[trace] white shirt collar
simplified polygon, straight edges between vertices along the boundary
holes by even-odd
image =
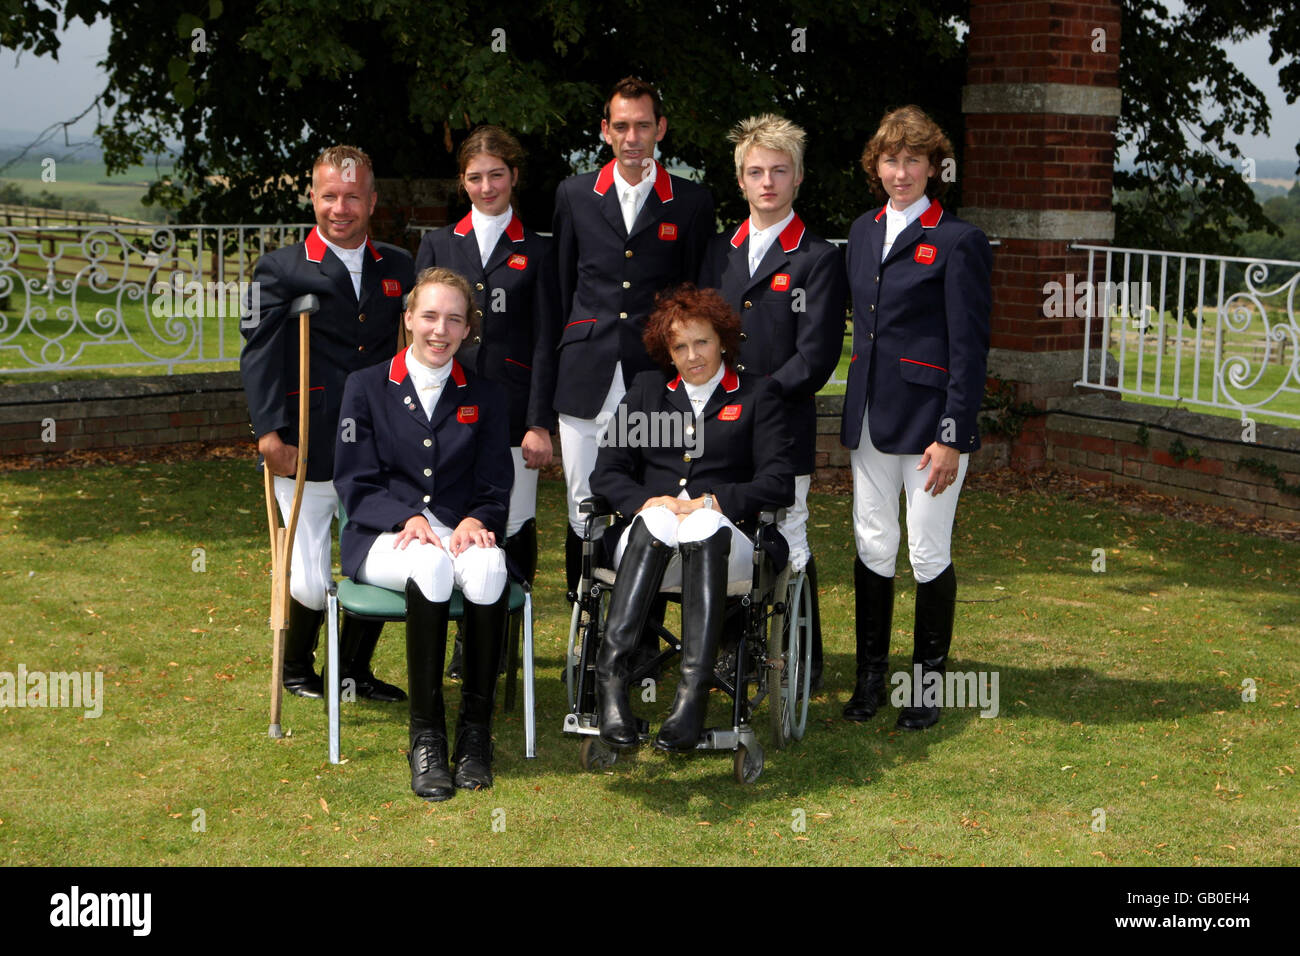
[[[355,295],[360,298],[361,285],[364,261],[363,257],[367,246],[367,240],[363,239],[362,243],[354,249],[346,249],[331,242],[322,235],[322,239],[330,250],[338,257],[348,271],[351,280]]]
[[[702,412],[704,406],[725,373],[726,365],[724,360],[719,364],[719,368],[709,380],[702,384],[694,385],[683,381],[688,398],[692,404],[697,419]]]
[[[762,230],[758,230],[753,227],[752,216],[750,220],[750,229],[748,234],[750,271],[751,277],[773,243],[793,220],[795,214],[792,208],[790,213],[779,222]]]
[[[888,256],[896,239],[907,227],[918,219],[930,206],[930,198],[923,195],[902,211],[896,210],[892,205],[892,200],[886,203],[886,231],[882,248],[882,261]]]
[[[509,206],[502,214],[493,216],[482,213],[476,207],[472,207],[471,212],[472,226],[477,239],[482,263],[486,265],[488,259],[498,243],[513,215],[513,208]]]
[[[648,168],[640,181],[635,184],[631,184],[624,178],[621,165],[616,162],[615,167],[614,183],[620,203],[626,201],[624,197],[628,191],[633,191],[637,194],[638,210],[653,186],[657,173],[657,164],[653,164]]]

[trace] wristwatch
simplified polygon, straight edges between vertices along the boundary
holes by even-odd
[[[714,497],[712,492],[706,492],[704,496],[704,507],[708,510],[713,510],[714,504]]]

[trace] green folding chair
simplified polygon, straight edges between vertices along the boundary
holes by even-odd
[[[340,725],[339,636],[343,613],[365,621],[404,622],[406,616],[405,595],[401,592],[344,578],[331,583],[327,595],[328,640],[325,684],[329,734],[329,761],[334,764],[340,763],[341,729]],[[525,728],[525,758],[536,758],[536,732],[532,590],[528,582],[511,579],[508,583],[508,607],[505,711],[512,710],[515,702],[520,640],[522,636],[523,703]],[[455,588],[450,601],[449,620],[460,620],[464,612],[463,595]],[[347,519],[340,506],[339,521],[340,533]]]

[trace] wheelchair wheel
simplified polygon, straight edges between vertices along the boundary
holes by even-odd
[[[581,767],[586,771],[597,772],[610,768],[617,760],[619,753],[601,741],[598,736],[585,736],[581,744],[579,754]]]
[[[751,752],[745,745],[739,745],[735,751],[733,763],[733,770],[735,781],[740,784],[753,783],[760,777],[764,764],[762,751]]]
[[[811,680],[812,634],[812,605],[813,597],[808,576],[801,572],[792,579],[785,622],[787,637],[786,642],[785,681],[781,689],[789,716],[789,735],[796,741],[803,739],[807,725]]]

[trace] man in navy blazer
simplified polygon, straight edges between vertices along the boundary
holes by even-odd
[[[942,174],[952,161],[952,146],[938,126],[917,107],[907,106],[887,114],[863,154],[862,164],[876,193],[889,201],[859,218],[851,228],[846,257],[854,310],[854,346],[843,410],[841,441],[850,449],[854,479],[855,575],[857,670],[855,691],[843,711],[847,720],[869,720],[883,702],[892,620],[894,571],[900,539],[898,504],[900,492],[906,495],[909,560],[917,583],[913,659],[924,676],[912,683],[910,702],[899,715],[897,727],[917,731],[938,722],[941,706],[935,698],[916,695],[945,671],[954,623],[956,582],[951,555],[951,531],[970,453],[979,448],[978,415],[984,394],[991,311],[991,247],[983,232],[942,209],[938,199],[948,185]]]
[[[816,566],[807,543],[807,497],[815,464],[816,414],[815,395],[832,374],[842,349],[848,289],[841,250],[808,231],[792,206],[803,178],[804,130],[784,117],[768,114],[745,119],[732,130],[738,184],[749,202],[750,215],[733,233],[716,236],[709,244],[698,284],[717,289],[742,318],[742,340],[736,366],[739,371],[770,377],[780,390],[794,443],[792,452],[796,478],[796,499],[778,527],[789,543],[791,568],[808,573],[812,605],[812,688],[821,688],[822,652]]]
[[[553,228],[563,329],[560,336],[555,397],[568,497],[569,532],[566,541],[566,565],[569,589],[575,587],[581,560],[579,503],[590,495],[589,476],[595,463],[598,438],[635,374],[654,368],[641,339],[656,294],[669,286],[696,279],[706,243],[715,230],[712,199],[702,186],[671,174],[654,158],[655,146],[666,135],[667,123],[656,88],[631,76],[616,84],[606,104],[600,131],[616,157],[598,172],[570,177],[557,190]]]
[[[259,308],[240,328],[246,340],[240,356],[241,375],[259,452],[275,477],[275,492],[285,521],[290,513],[298,440],[298,317],[288,315],[289,304],[300,295],[315,294],[321,306],[311,320],[310,351],[311,378],[309,452],[305,490],[293,550],[290,581],[291,603],[284,659],[284,687],[294,695],[320,698],[324,689],[312,664],[330,576],[330,525],[337,503],[332,482],[334,449],[345,380],[350,372],[390,358],[395,352],[404,294],[413,286],[412,261],[407,251],[368,238],[369,221],[377,198],[371,161],[363,151],[347,145],[324,150],[313,165],[311,197],[316,223],[304,242],[271,251],[258,260],[254,272]],[[343,678],[353,680],[356,695],[390,703],[406,699],[402,690],[375,679],[369,665],[382,625],[353,623],[341,637]]]

